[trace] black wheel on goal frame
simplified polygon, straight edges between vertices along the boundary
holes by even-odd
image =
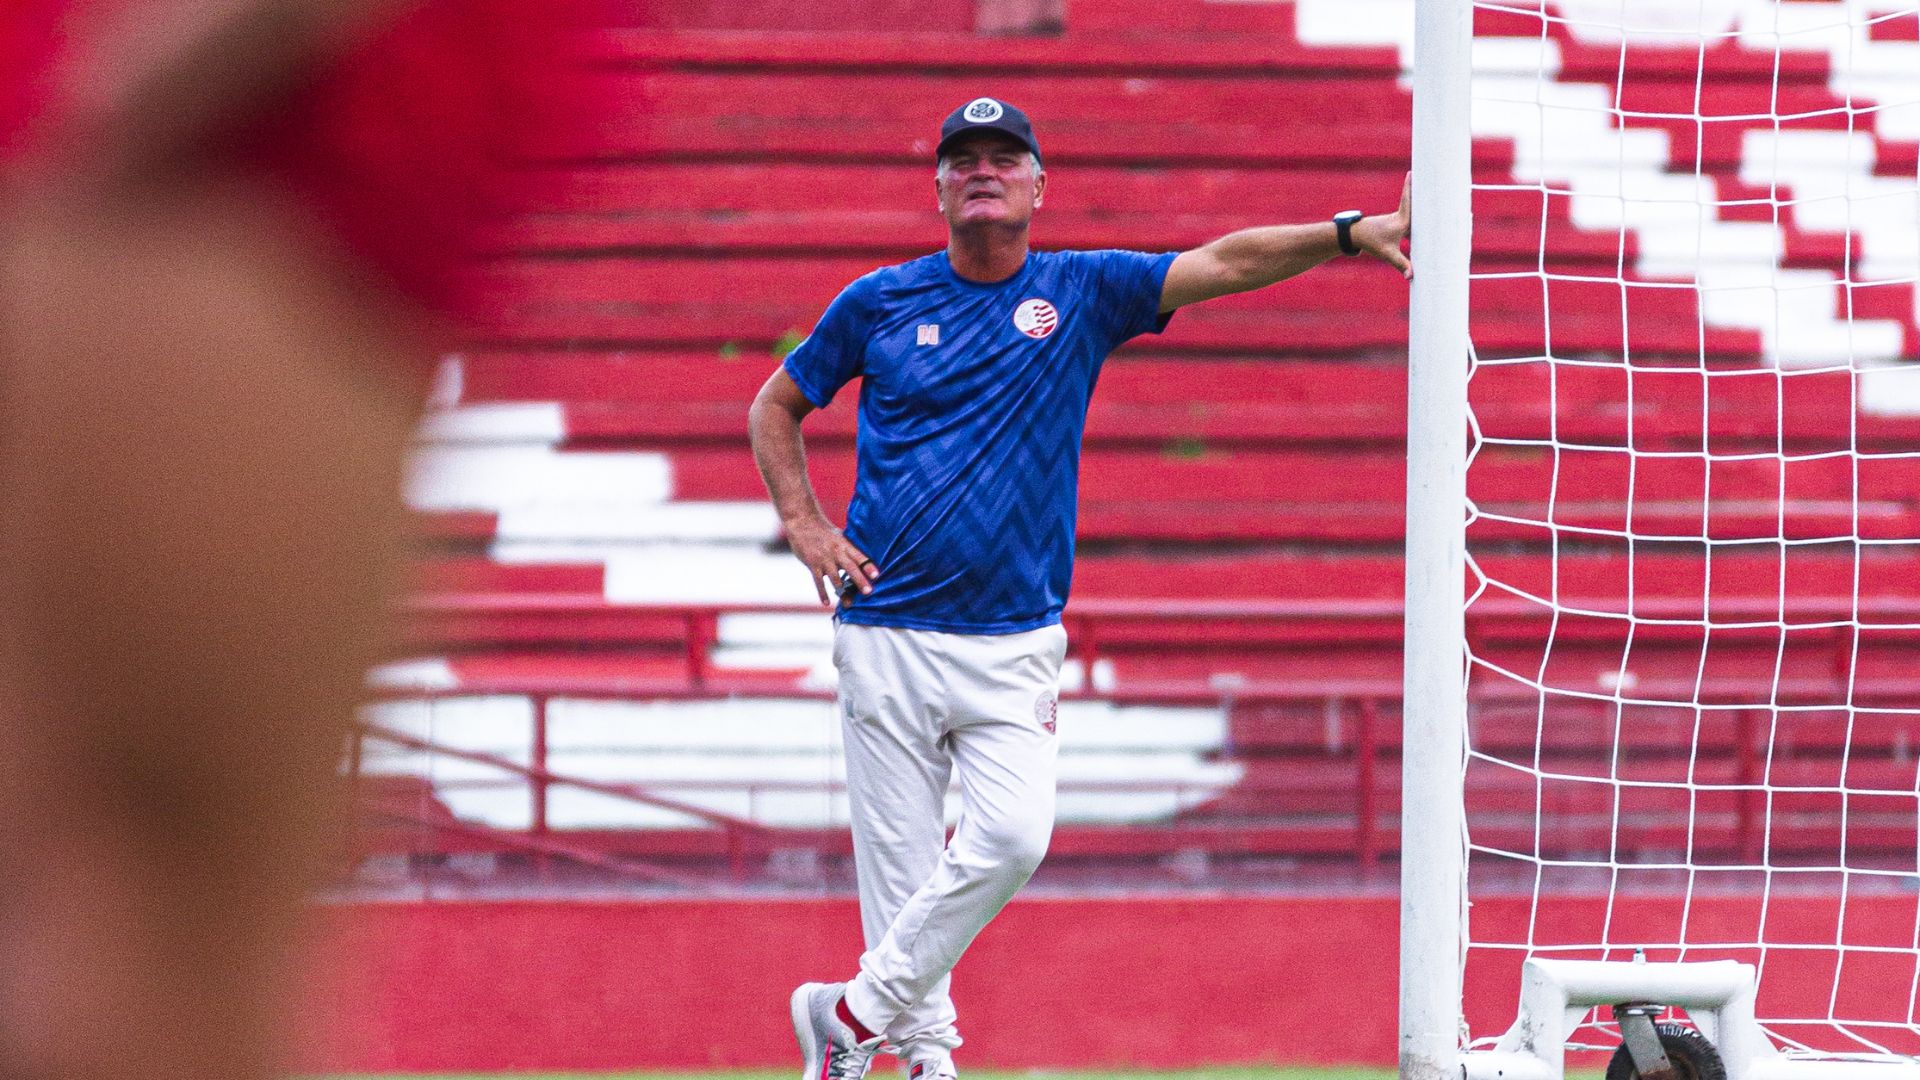
[[[1673,1067],[1675,1080],[1726,1080],[1727,1075],[1724,1063],[1714,1046],[1696,1030],[1683,1024],[1669,1022],[1654,1025],[1662,1047]],[[1627,1046],[1623,1043],[1610,1059],[1604,1080],[1639,1080],[1640,1075]]]

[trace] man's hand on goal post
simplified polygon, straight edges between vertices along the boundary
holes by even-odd
[[[1410,171],[1405,178],[1398,208],[1394,213],[1366,217],[1354,224],[1351,235],[1355,245],[1399,270],[1405,279],[1411,280],[1413,275],[1411,263],[1401,246],[1411,234],[1411,195],[1412,175]]]

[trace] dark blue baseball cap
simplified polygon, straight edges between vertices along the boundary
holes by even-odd
[[[1026,146],[1039,162],[1041,155],[1029,118],[1015,106],[990,97],[980,97],[954,110],[941,125],[940,141],[936,151],[936,161],[945,155],[950,145],[959,138],[977,131],[992,130],[1007,134]]]

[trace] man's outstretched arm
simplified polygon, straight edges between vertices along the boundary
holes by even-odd
[[[1261,227],[1239,231],[1178,255],[1168,271],[1162,291],[1161,312],[1166,313],[1188,304],[1265,287],[1315,267],[1341,254],[1335,225],[1330,221],[1310,224]],[[1413,271],[1405,254],[1399,249],[1411,226],[1411,178],[1409,174],[1397,212],[1364,217],[1350,228],[1354,245],[1395,267],[1410,280]]]

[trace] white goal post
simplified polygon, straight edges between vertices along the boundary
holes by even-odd
[[[1469,129],[1472,8],[1470,0],[1421,0],[1416,6],[1413,119],[1413,232],[1410,324],[1407,517],[1401,841],[1402,858],[1399,1059],[1400,1080],[1457,1080],[1465,913],[1464,755],[1466,743],[1464,620],[1469,272],[1472,231],[1470,210],[1471,144]]]
[[[1815,1075],[1920,1080],[1920,3],[1915,0],[1480,0],[1365,0],[1351,18],[1379,21],[1388,6],[1415,23],[1404,82],[1413,90],[1413,227],[1409,385],[1399,1044],[1401,1080],[1554,1080],[1616,1052],[1643,1072],[1664,1068],[1652,1019],[1680,1019],[1713,1046],[1729,1080],[1811,1080]]]

